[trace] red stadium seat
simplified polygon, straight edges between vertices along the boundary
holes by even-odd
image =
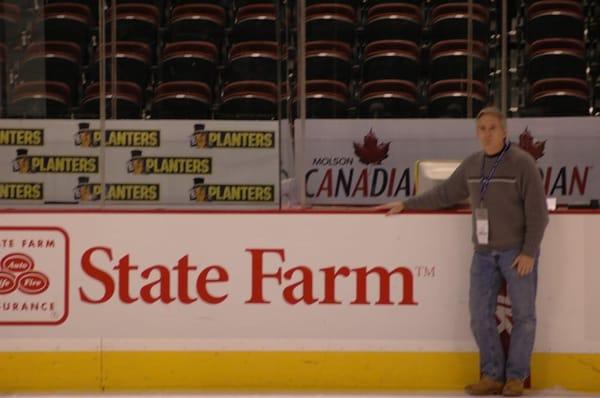
[[[9,106],[9,116],[15,118],[63,118],[68,115],[70,92],[69,86],[63,82],[40,81],[33,81],[17,84],[12,93]]]
[[[212,95],[210,87],[205,83],[194,81],[175,81],[159,84],[155,91],[152,107],[152,117],[159,119],[204,119],[209,118],[212,99]]]

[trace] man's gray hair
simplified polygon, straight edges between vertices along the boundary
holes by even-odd
[[[502,128],[505,130],[507,129],[507,124],[505,115],[504,115],[500,109],[494,106],[489,106],[484,108],[477,114],[476,119],[477,120],[478,120],[485,115],[490,115],[494,116],[500,120]]]

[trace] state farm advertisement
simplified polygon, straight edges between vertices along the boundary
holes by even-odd
[[[468,278],[471,254],[469,214],[405,214],[395,217],[366,213],[257,213],[225,214],[181,212],[177,213],[3,213],[0,230],[0,350],[36,348],[56,349],[58,341],[64,349],[84,349],[101,341],[104,347],[127,349],[143,347],[160,348],[188,347],[212,349],[280,349],[474,350],[468,319]],[[586,245],[584,241],[567,246],[560,244],[564,233],[600,232],[600,216],[553,216],[542,260],[539,305],[539,348],[577,352],[599,347],[598,319],[587,319],[583,275],[595,259],[586,257]],[[500,328],[510,331],[511,315],[505,301],[498,314]],[[558,290],[572,292],[564,296],[553,295]],[[571,260],[565,268],[564,256]]]
[[[307,202],[313,204],[363,205],[384,203],[414,195],[415,179],[415,162],[419,160],[460,160],[480,149],[475,133],[475,124],[473,120],[459,119],[439,120],[322,120],[308,119],[306,123],[305,155],[302,161],[306,186]],[[600,198],[600,177],[598,173],[600,158],[600,131],[597,118],[518,118],[508,119],[508,139],[531,154],[537,161],[547,196],[556,197],[559,204],[589,204],[590,200]]]

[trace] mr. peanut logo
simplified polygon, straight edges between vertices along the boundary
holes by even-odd
[[[0,325],[60,325],[68,318],[69,238],[65,231],[56,227],[0,227]]]

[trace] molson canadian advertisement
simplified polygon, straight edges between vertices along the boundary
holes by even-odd
[[[409,197],[415,193],[415,162],[419,160],[462,160],[471,153],[480,149],[475,133],[475,121],[459,119],[439,120],[314,120],[308,119],[306,125],[303,165],[308,203],[317,204],[376,204]],[[596,118],[517,118],[508,120],[508,139],[531,154],[537,160],[547,196],[556,197],[559,204],[589,204],[591,200],[600,198],[600,131]]]
[[[192,207],[238,207],[279,208],[279,135],[277,122],[193,122],[107,121],[104,137],[97,121],[61,121],[3,120],[0,129],[0,204],[10,205],[29,204],[68,204],[90,206],[102,204],[121,205],[172,205]]]

